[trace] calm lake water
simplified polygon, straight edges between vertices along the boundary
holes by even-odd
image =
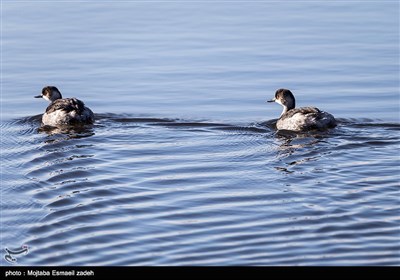
[[[29,254],[15,255],[17,265],[358,265],[400,265],[400,186],[399,43],[399,1],[192,1],[109,1],[59,1],[2,1],[1,181],[1,265],[11,265],[4,259],[5,248],[16,249],[28,244]],[[333,114],[339,121],[338,127],[328,132],[301,134],[276,132],[273,123],[282,111],[279,105],[264,102],[273,96],[276,88],[290,88],[296,96],[298,106],[316,106]],[[64,130],[41,130],[41,116],[48,103],[34,98],[45,85],[56,85],[66,97],[79,97],[97,114],[94,126]]]

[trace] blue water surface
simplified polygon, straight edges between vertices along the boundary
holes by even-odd
[[[18,248],[28,244],[30,253],[16,256],[16,265],[400,265],[399,148],[399,1],[6,1],[1,3],[1,248]],[[281,111],[280,105],[264,102],[273,97],[277,88],[290,88],[295,95],[297,106],[316,106],[333,114],[338,120],[339,126],[331,131],[302,134],[276,132],[273,123]],[[46,85],[56,85],[65,97],[78,97],[96,113],[96,123],[90,127],[50,130],[41,128],[41,116],[47,105],[45,101],[32,98]],[[2,265],[11,265],[2,256]]]

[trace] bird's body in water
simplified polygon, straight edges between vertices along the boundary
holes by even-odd
[[[274,98],[267,102],[275,102],[283,106],[283,110],[276,124],[278,130],[304,131],[313,130],[324,130],[330,128],[336,127],[336,121],[334,117],[330,114],[326,112],[322,111],[317,108],[313,107],[309,107],[295,108],[295,99],[291,91],[287,89],[278,89],[275,94]]]
[[[35,96],[35,98],[42,98],[46,100],[51,102],[42,117],[42,124],[50,126],[68,125],[85,124],[92,124],[94,121],[94,115],[92,111],[87,107],[86,107],[82,101],[75,98],[62,98],[60,91],[56,87],[52,86],[47,86],[42,89],[42,94],[38,96]]]

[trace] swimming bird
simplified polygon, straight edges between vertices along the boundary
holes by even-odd
[[[276,124],[277,130],[305,131],[317,129],[318,130],[324,130],[330,128],[336,127],[336,121],[332,114],[322,111],[317,108],[313,107],[309,107],[295,108],[295,100],[294,96],[290,90],[281,88],[276,91],[275,96],[272,100],[268,100],[267,102],[275,102],[283,106],[283,110]]]
[[[63,98],[59,90],[54,86],[47,86],[42,89],[42,94],[34,97],[37,98],[42,98],[46,100],[51,102],[42,117],[42,124],[50,126],[66,125],[85,124],[90,124],[94,122],[94,115],[92,111],[87,107],[86,107],[82,101],[75,98]]]

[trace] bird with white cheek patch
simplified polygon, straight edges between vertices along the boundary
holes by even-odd
[[[275,102],[283,106],[283,110],[276,124],[278,130],[304,131],[315,130],[325,130],[329,128],[334,128],[337,124],[335,118],[330,114],[326,112],[322,111],[317,108],[313,107],[307,107],[295,108],[295,100],[294,96],[290,90],[286,89],[278,89],[275,94],[275,97],[271,100],[266,101],[269,102]]]
[[[52,103],[50,103],[42,117],[42,121],[43,125],[54,126],[66,125],[87,124],[92,124],[94,121],[94,115],[92,111],[87,107],[86,107],[82,101],[75,98],[63,98],[59,90],[54,86],[47,86],[42,89],[42,94],[34,97],[37,98],[42,98]]]

